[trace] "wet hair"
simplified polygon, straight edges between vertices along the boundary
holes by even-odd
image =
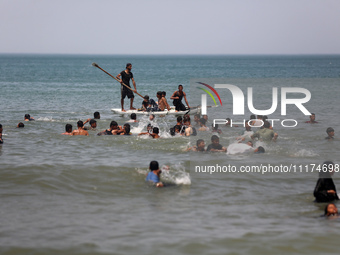
[[[182,116],[178,116],[177,118],[177,122],[182,122],[183,120]]]
[[[265,153],[265,149],[261,146],[259,146],[258,149],[259,150],[255,153]]]
[[[133,113],[130,115],[131,119],[136,120],[137,116],[136,113]]]
[[[211,138],[211,140],[212,142],[220,139],[219,138],[217,135],[213,135]]]
[[[189,115],[185,115],[183,119],[183,122],[190,122],[190,116]]]
[[[93,124],[96,123],[96,120],[92,119],[91,119],[89,123],[90,123],[91,126]]]
[[[181,131],[181,128],[183,128],[179,125],[175,125],[174,128],[175,131],[176,129],[180,131]]]
[[[331,170],[334,165],[335,164],[331,161],[327,161],[323,162],[322,166],[319,172],[319,178],[331,178],[331,175],[329,170]]]
[[[326,133],[329,134],[330,132],[334,132],[334,129],[332,127],[328,127],[330,128],[327,128]]]
[[[203,118],[202,118],[198,121],[202,124],[205,125],[206,124],[206,120]]]
[[[198,139],[196,142],[196,146],[198,147],[201,142],[205,142],[204,141],[203,139]]]
[[[18,123],[18,128],[24,128],[24,124],[21,122]],[[1,127],[0,126],[0,128],[1,128]]]
[[[78,128],[79,127],[83,127],[84,126],[83,121],[79,120],[77,123]]]
[[[95,113],[94,111],[94,117],[95,119],[99,119],[100,118],[100,114],[97,110]]]
[[[158,134],[159,134],[159,128],[157,127],[153,127],[153,133]]]
[[[159,169],[159,165],[158,161],[151,161],[150,164],[149,169],[150,167],[150,171],[157,170]]]
[[[329,205],[333,205],[335,207],[337,206],[333,203],[330,203],[326,205],[324,211],[324,216],[327,216],[328,212],[328,209]]]
[[[150,123],[146,126],[149,128],[149,127],[153,128],[153,127]]]
[[[71,132],[72,130],[72,125],[70,124],[66,124],[65,127],[65,131],[67,132]]]
[[[29,114],[25,114],[24,117],[26,119],[30,119],[30,115]]]
[[[157,95],[162,96],[162,91],[157,91]]]
[[[146,96],[145,94],[144,99],[149,100],[149,96],[147,94]]]
[[[213,122],[212,125],[213,130],[217,130],[219,125],[217,124],[213,125],[215,124]]]
[[[178,90],[181,86],[183,89],[183,85],[179,84],[181,85],[178,85]]]
[[[132,65],[131,63],[127,63],[126,66],[126,68]]]
[[[110,127],[117,126],[118,126],[118,123],[115,121],[111,121],[110,126]]]
[[[125,124],[124,125],[124,129],[126,134],[129,134],[130,132],[130,128],[131,130],[130,126],[131,125],[127,123]]]
[[[311,117],[313,115],[315,115],[315,113],[311,113]]]
[[[263,127],[266,128],[270,128],[270,123],[268,121],[264,121]]]
[[[160,92],[162,93],[162,96],[166,96],[166,92],[164,91]]]

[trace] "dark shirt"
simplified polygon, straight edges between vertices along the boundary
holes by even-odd
[[[134,78],[133,77],[132,71],[131,73],[130,71],[128,75],[125,71],[125,70],[120,73],[121,74],[121,78],[123,82],[123,83],[129,87],[130,87],[130,79]],[[125,89],[126,89],[126,87],[122,85]]]
[[[216,144],[211,144],[207,147],[207,151],[210,151],[212,149],[218,150],[222,150],[223,146],[220,144],[214,145]]]
[[[316,202],[329,202],[335,200],[339,200],[337,193],[333,194],[327,193],[327,190],[334,190],[336,193],[336,188],[332,179],[333,178],[319,178],[316,184],[314,191],[314,197],[316,198]]]

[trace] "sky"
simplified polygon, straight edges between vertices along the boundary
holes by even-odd
[[[340,0],[334,0],[199,0],[74,0],[0,0],[0,53],[81,54],[218,54],[340,54]]]

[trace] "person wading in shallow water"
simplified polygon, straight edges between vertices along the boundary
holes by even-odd
[[[133,75],[131,71],[132,67],[132,65],[131,63],[127,63],[126,65],[126,69],[116,76],[120,81],[121,84],[123,83],[129,87],[130,87],[130,80],[131,78],[134,88],[134,90],[132,91],[128,88],[123,85],[121,85],[121,106],[123,112],[125,112],[124,105],[124,100],[126,96],[130,99],[130,110],[135,110],[135,108],[133,106],[134,96],[133,92],[137,92],[135,80],[134,81]]]

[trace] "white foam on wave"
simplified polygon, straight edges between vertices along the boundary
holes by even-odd
[[[191,185],[191,181],[190,174],[186,172],[184,167],[182,165],[178,164],[170,167],[166,166],[162,166],[161,171],[162,169],[162,175],[161,179],[163,179],[167,182],[173,183],[177,185]]]

